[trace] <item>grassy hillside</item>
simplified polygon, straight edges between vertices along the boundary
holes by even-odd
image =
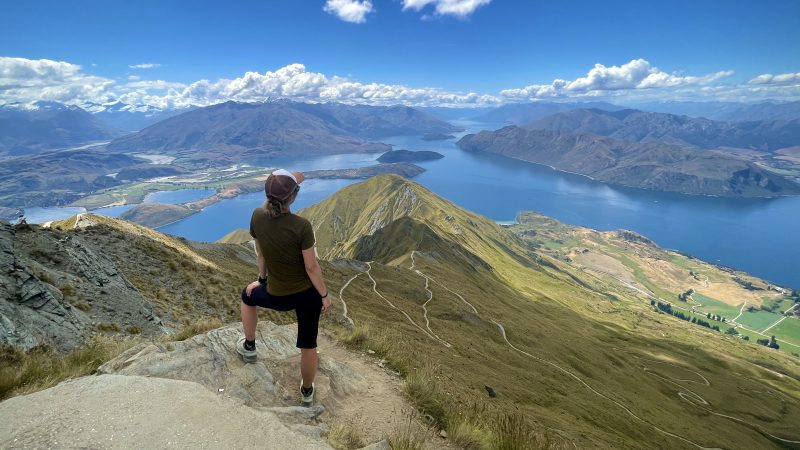
[[[579,446],[609,448],[778,447],[782,439],[799,440],[796,431],[800,409],[798,360],[789,356],[659,312],[627,287],[577,269],[500,226],[457,207],[411,182],[395,177],[378,177],[347,188],[321,204],[300,212],[314,223],[320,252],[328,257],[356,257],[370,262],[362,267],[341,264],[329,278],[334,290],[339,291],[356,330],[348,334],[361,346],[380,350],[411,379],[421,377],[431,381],[413,392],[426,410],[450,431],[477,436],[492,426],[457,413],[464,409],[484,411],[483,418],[520,411],[530,426]],[[485,385],[497,391],[497,397],[488,397]]]

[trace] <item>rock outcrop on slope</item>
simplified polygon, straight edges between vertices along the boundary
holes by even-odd
[[[96,252],[78,235],[26,226],[16,227],[0,222],[0,344],[7,344],[25,350],[44,344],[64,351],[76,347],[97,331],[97,325],[114,323],[117,329],[126,328],[148,335],[164,332],[160,318],[155,314],[151,305],[117,268],[107,256]]]
[[[254,364],[245,364],[236,352],[235,344],[242,331],[238,322],[180,342],[139,344],[99,368],[98,375],[67,381],[42,392],[13,398],[0,404],[0,416],[8,419],[0,422],[0,448],[15,446],[31,447],[156,448],[172,445],[181,448],[330,448],[322,435],[330,423],[369,418],[359,431],[372,449],[386,448],[384,437],[403,421],[402,410],[409,407],[400,395],[400,378],[379,368],[364,357],[337,346],[325,335],[320,337],[320,361],[316,384],[316,405],[310,408],[298,407],[299,369],[299,350],[295,348],[296,326],[261,321],[258,328],[257,346],[259,358]]]

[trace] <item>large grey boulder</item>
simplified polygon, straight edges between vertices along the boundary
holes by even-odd
[[[213,392],[221,392],[240,399],[250,407],[271,407],[297,406],[300,381],[300,351],[296,347],[296,325],[279,325],[263,320],[258,326],[257,339],[258,362],[250,364],[244,363],[234,348],[238,338],[243,335],[240,324],[229,325],[180,342],[144,344],[135,347],[97,369],[99,373],[169,378],[197,382]],[[344,397],[367,389],[366,382],[360,374],[346,363],[329,358],[322,351],[319,362],[319,369],[315,383],[317,403],[327,408],[336,408],[338,397]],[[315,421],[304,419],[309,413],[304,410],[276,410],[279,415],[295,414],[295,418],[309,424]],[[320,337],[321,342],[327,338]]]
[[[104,448],[113,449],[146,448],[217,449],[331,449],[318,435],[301,428],[301,424],[285,425],[272,411],[249,408],[240,400],[221,393],[215,393],[197,383],[152,377],[102,375],[71,380],[37,393],[13,398],[0,403],[0,448]]]

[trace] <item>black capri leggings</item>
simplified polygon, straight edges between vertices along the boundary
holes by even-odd
[[[317,347],[318,326],[322,307],[322,300],[315,287],[303,291],[285,296],[275,296],[268,293],[265,284],[254,289],[248,298],[245,288],[242,292],[242,300],[246,305],[255,306],[281,311],[295,310],[298,324],[298,333],[296,347],[303,349],[312,349]]]

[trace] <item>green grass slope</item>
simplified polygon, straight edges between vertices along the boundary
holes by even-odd
[[[579,271],[531,246],[522,239],[485,218],[463,210],[414,183],[388,175],[353,185],[319,204],[300,212],[314,223],[320,254],[330,258],[358,258],[364,265],[342,262],[324,266],[332,290],[340,294],[338,322],[354,324],[354,330],[341,335],[364,348],[376,349],[411,380],[428,380],[411,384],[409,396],[458,442],[484,442],[499,429],[494,418],[519,413],[527,425],[571,446],[595,448],[777,448],[800,440],[800,373],[797,359],[660,313],[626,289]],[[486,385],[499,393],[495,398],[487,396]],[[478,419],[464,411],[477,411]]]

